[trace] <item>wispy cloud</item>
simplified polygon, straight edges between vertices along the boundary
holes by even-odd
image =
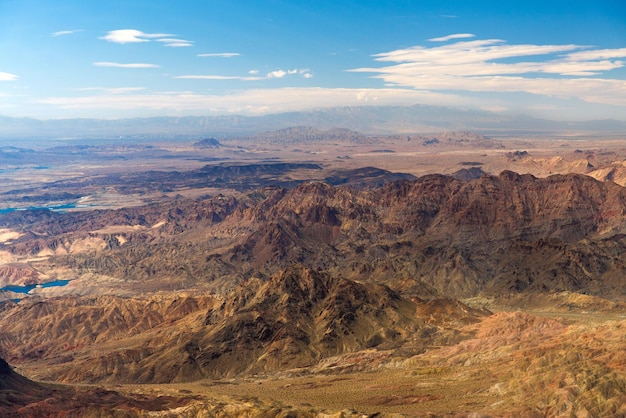
[[[56,37],[61,36],[68,35],[76,33],[83,32],[83,30],[82,29],[78,29],[76,30],[67,30],[59,31],[51,33],[52,38],[53,37]]]
[[[110,31],[104,36],[100,38],[106,41],[120,44],[149,42],[153,40],[162,43],[167,47],[188,47],[193,46],[193,41],[176,38],[176,35],[163,33],[147,33],[134,29],[123,29],[121,30],[116,30]]]
[[[419,46],[382,53],[374,55],[376,61],[402,62],[444,65],[462,65],[479,62],[483,63],[500,59],[544,55],[571,51],[584,48],[577,45],[531,45],[527,44],[509,45],[502,40],[496,39],[487,39],[454,43],[430,48]]]
[[[229,80],[252,81],[256,81],[268,79],[281,79],[288,76],[299,75],[306,79],[309,79],[313,77],[309,69],[292,69],[284,70],[280,69],[269,72],[264,76],[259,76],[259,71],[254,69],[248,72],[249,76],[214,75],[187,75],[173,76],[177,79],[193,79],[216,80]]]
[[[287,76],[296,75],[300,75],[304,78],[312,78],[312,75],[309,69],[299,69],[295,69],[282,70],[282,69],[272,71],[267,73],[266,77],[271,79],[272,78],[283,78]]]
[[[13,81],[18,79],[18,76],[14,74],[5,72],[0,72],[0,81]]]
[[[159,38],[165,38],[175,36],[171,34],[165,34],[161,33],[151,34],[145,33],[141,31],[133,29],[122,29],[120,30],[116,30],[110,31],[104,36],[100,38],[106,41],[120,44],[148,42],[152,39]]]
[[[441,37],[438,37],[429,39],[429,41],[434,42],[445,42],[451,40],[457,39],[472,38],[476,36],[474,34],[464,33],[460,33],[458,34],[453,34]]]
[[[156,40],[158,41],[156,42],[162,42],[165,46],[170,47],[188,47],[193,46],[193,41],[184,40],[175,38],[160,38]]]
[[[126,63],[106,62],[94,62],[93,64],[94,66],[103,67],[129,68],[137,69],[140,68],[159,68],[160,66],[155,64],[143,63]]]
[[[607,71],[623,67],[625,62],[612,59],[626,56],[625,48],[594,50],[578,45],[534,45],[530,44],[510,45],[501,40],[490,39],[461,42],[430,48],[419,46],[382,53],[374,56],[376,61],[393,63],[391,65],[375,68],[359,68],[348,71],[372,73],[374,78],[380,78],[390,85],[410,87],[417,89],[478,92],[524,92],[538,95],[562,97],[575,97],[585,101],[609,104],[626,105],[626,82],[618,79],[589,77],[600,75]],[[523,61],[523,58],[533,56],[534,60]],[[548,73],[551,77],[540,77]]]
[[[196,56],[201,57],[215,57],[230,58],[240,56],[242,55],[239,53],[230,52],[226,52],[224,53],[207,53],[199,54]]]
[[[589,50],[570,53],[565,57],[569,61],[586,61],[603,60],[619,58],[626,58],[626,48],[622,48],[618,49],[611,49]]]
[[[175,48],[180,47],[193,46],[193,41],[189,41],[185,39],[176,38],[177,35],[173,35],[169,33],[146,33],[136,29],[119,29],[110,31],[104,36],[100,38],[108,42],[112,42],[118,44],[126,44],[133,43],[150,42],[152,39],[162,43],[166,46]]]

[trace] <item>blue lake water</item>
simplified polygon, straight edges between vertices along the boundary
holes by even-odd
[[[22,208],[0,208],[0,214],[4,214],[16,211],[24,210],[28,210],[47,209],[53,211],[61,211],[69,209],[73,209],[79,207],[84,207],[78,205],[75,203],[69,203],[65,204],[54,205],[44,206],[34,206]]]
[[[0,288],[0,291],[11,291],[17,293],[24,293],[24,294],[28,293],[32,290],[39,286],[43,288],[53,287],[64,286],[68,284],[70,280],[59,280],[37,285],[27,285],[23,286],[11,285]]]

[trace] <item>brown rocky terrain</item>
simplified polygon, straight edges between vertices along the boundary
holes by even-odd
[[[33,417],[37,416],[56,417],[99,417],[104,416],[137,417],[152,413],[156,416],[165,416],[171,411],[189,404],[195,400],[191,397],[149,396],[137,394],[132,395],[122,394],[118,392],[99,388],[77,389],[65,386],[36,383],[14,372],[5,360],[0,359],[0,413],[4,417]]]
[[[294,266],[264,281],[252,278],[225,296],[175,296],[127,299],[115,297],[53,299],[46,302],[24,302],[0,313],[0,345],[3,355],[12,362],[29,368],[33,377],[46,380],[89,383],[101,382],[160,383],[267,373],[314,366],[326,357],[369,349],[400,351],[404,353],[419,352],[432,344],[464,338],[453,327],[479,320],[487,312],[444,301],[408,300],[382,285],[366,285],[312,271],[301,266]]]
[[[355,411],[343,411],[334,413],[310,407],[297,408],[274,401],[266,402],[257,398],[207,395],[193,395],[187,389],[176,391],[172,394],[155,393],[155,389],[128,391],[123,392],[95,387],[76,387],[38,383],[25,378],[12,370],[5,360],[0,359],[0,413],[3,417],[12,418],[48,417],[53,418],[73,418],[122,417],[126,418],[145,417],[172,417],[191,418],[201,416],[208,416],[241,418],[255,416],[273,418],[288,417],[303,418],[354,418],[363,416]]]
[[[341,142],[363,144],[378,143],[377,139],[352,130],[336,128],[327,130],[321,130],[305,126],[291,127],[275,131],[270,131],[253,135],[249,137],[239,138],[241,142],[264,143],[286,145],[333,143]]]
[[[623,142],[490,138],[468,132],[370,137],[352,131],[299,128],[246,138],[207,141],[207,147],[172,145],[157,147],[67,147],[45,151],[47,155],[72,155],[72,169],[45,183],[35,181],[42,166],[0,186],[10,209],[0,210],[0,280],[6,284],[38,284],[59,279],[71,280],[66,286],[34,289],[29,295],[3,291],[0,300],[24,299],[0,304],[0,355],[31,380],[63,382],[74,386],[55,386],[10,375],[0,393],[6,396],[1,415],[96,416],[114,412],[120,416],[385,416],[400,413],[410,416],[620,416],[625,402],[623,339],[626,192],[622,185]],[[100,171],[83,164],[101,157],[116,164]],[[54,209],[12,210],[17,207],[50,206]]]
[[[591,171],[588,175],[602,181],[611,181],[626,187],[626,164],[622,161],[620,162],[615,162],[609,165]]]
[[[41,283],[42,278],[41,273],[28,264],[26,263],[10,263],[6,264],[0,265],[0,288],[9,285],[29,285]]]
[[[393,182],[375,190],[359,190],[320,183],[305,183],[293,189],[265,188],[236,198],[223,196],[196,200],[179,199],[142,207],[110,211],[51,214],[45,211],[12,213],[0,217],[0,225],[13,227],[19,238],[0,244],[0,249],[17,258],[40,257],[30,264],[45,274],[51,263],[80,275],[96,274],[123,279],[122,287],[138,290],[198,287],[221,292],[233,288],[244,279],[254,276],[265,278],[296,263],[355,280],[384,283],[408,295],[467,297],[525,292],[570,291],[608,297],[624,294],[624,246],[626,190],[615,183],[598,181],[583,175],[556,175],[544,179],[506,171],[497,176],[485,176],[472,180],[457,180],[450,176],[430,175],[411,181]]]
[[[624,377],[623,339],[622,331],[625,324],[623,320],[597,323],[586,321],[572,324],[560,319],[544,318],[518,312],[495,314],[473,327],[476,331],[475,337],[451,346],[417,356],[407,362],[424,367],[426,364],[449,368],[459,367],[468,370],[480,370],[484,373],[493,372],[499,381],[488,390],[498,393],[503,401],[498,405],[501,410],[508,410],[527,416],[623,416],[626,412],[626,381]]]

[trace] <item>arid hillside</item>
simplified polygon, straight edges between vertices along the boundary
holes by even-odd
[[[37,379],[87,383],[165,383],[258,374],[316,366],[322,358],[374,348],[391,353],[398,350],[405,354],[422,352],[430,345],[463,337],[450,326],[475,322],[489,313],[444,301],[425,302],[418,299],[409,300],[381,285],[366,285],[312,271],[301,266],[294,266],[265,281],[252,278],[225,296],[178,296],[139,298],[100,297],[96,298],[61,298],[46,302],[22,303],[0,314],[0,344],[4,356],[14,363],[29,366]],[[447,310],[439,311],[438,305],[447,306]]]
[[[217,416],[353,416],[402,413],[408,416],[466,416],[471,413],[499,416],[620,415],[624,397],[624,360],[620,352],[626,285],[626,189],[607,177],[569,173],[539,177],[506,170],[497,175],[488,174],[478,162],[469,161],[453,175],[432,174],[418,177],[367,167],[337,170],[315,165],[248,165],[204,167],[183,175],[158,173],[128,175],[124,180],[129,193],[151,193],[165,185],[175,191],[221,181],[237,192],[184,194],[172,193],[124,208],[59,211],[37,208],[0,213],[0,283],[6,286],[0,306],[0,355],[31,381],[12,374],[7,413],[96,414],[108,405],[117,405],[122,417],[173,413],[184,417],[210,412]],[[90,190],[108,186],[116,178],[104,176],[85,185]],[[18,396],[20,384],[31,385],[32,398]],[[305,181],[303,171],[320,173],[321,181]],[[445,140],[465,148],[465,137],[450,136]],[[52,183],[51,194],[58,197],[65,185]],[[51,403],[44,400],[52,396],[75,401]],[[75,385],[59,387],[32,381],[43,381]],[[136,187],[147,178],[152,179],[143,192]],[[530,159],[522,152],[504,158]]]
[[[0,414],[5,417],[32,417],[36,416],[57,417],[90,417],[113,416],[136,417],[152,414],[156,416],[163,416],[178,408],[183,408],[195,400],[191,397],[129,395],[99,388],[77,389],[66,386],[36,383],[15,372],[4,359],[0,359]]]
[[[15,275],[23,271],[23,281],[72,275],[82,279],[74,285],[89,286],[88,275],[116,279],[115,288],[129,293],[194,288],[225,292],[251,277],[269,278],[273,274],[296,263],[354,280],[383,283],[406,295],[424,297],[474,297],[524,292],[573,291],[608,297],[624,294],[626,211],[626,189],[612,182],[601,182],[584,175],[555,175],[544,179],[506,171],[497,176],[485,176],[471,180],[459,180],[450,176],[432,175],[413,180],[392,182],[371,191],[314,182],[290,189],[267,187],[236,198],[220,196],[196,200],[178,199],[128,209],[88,212],[54,213],[46,211],[19,211],[0,216],[0,224],[17,238],[0,243],[0,248],[8,259],[22,263],[9,270],[11,283],[20,280]]]

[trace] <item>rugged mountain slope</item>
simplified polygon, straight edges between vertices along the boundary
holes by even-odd
[[[210,310],[204,324],[214,327],[208,333],[197,336],[195,359],[214,374],[220,373],[223,366],[228,365],[227,373],[245,372],[258,373],[289,368],[310,366],[316,364],[321,358],[368,348],[389,349],[398,347],[407,341],[420,328],[431,328],[433,335],[438,332],[415,312],[419,304],[402,298],[387,287],[360,284],[344,279],[339,279],[298,266],[293,266],[275,275],[266,282],[255,281],[246,283],[236,290],[236,296],[227,300],[219,309]],[[471,320],[475,320],[481,314],[475,311]]]
[[[364,416],[354,411],[340,412],[330,415],[310,407],[306,408],[296,408],[276,402],[268,402],[258,399],[245,399],[221,396],[217,397],[209,395],[190,395],[188,390],[173,396],[153,393],[161,390],[153,387],[145,393],[137,392],[124,393],[96,387],[84,388],[38,383],[30,380],[14,372],[5,360],[0,359],[0,415],[4,417],[27,418],[38,417],[81,418],[118,417],[130,418],[139,417],[169,417],[192,418],[200,416],[239,417],[261,416],[271,418],[276,418],[288,416],[296,418],[339,417],[360,417]]]
[[[588,175],[602,181],[611,181],[626,187],[626,162],[622,161],[620,162],[615,162],[609,165],[591,171]]]
[[[211,297],[195,297],[187,296],[140,298],[124,298],[104,296],[96,298],[69,298],[56,299],[45,302],[25,302],[2,312],[0,342],[1,351],[11,362],[18,363],[41,361],[48,366],[32,376],[39,379],[59,379],[57,373],[75,376],[74,380],[92,381],[101,378],[109,373],[114,374],[112,369],[134,363],[138,359],[149,355],[156,349],[142,344],[158,330],[163,332],[175,330],[176,336],[189,331],[187,325],[201,322],[208,306],[217,302]],[[87,359],[98,359],[100,352],[107,353],[111,363],[106,363],[106,357],[85,369],[73,368],[71,364],[81,364]],[[126,376],[132,370],[121,370]],[[136,335],[143,335],[138,340]],[[54,369],[59,367],[61,372]]]
[[[623,333],[626,323],[622,320],[597,323],[593,320],[582,320],[578,323],[557,319],[539,317],[520,312],[500,312],[489,317],[477,324],[467,325],[466,330],[475,329],[475,337],[447,347],[443,347],[405,361],[406,367],[438,367],[444,376],[453,371],[456,376],[473,376],[468,379],[489,375],[495,377],[490,387],[484,388],[471,387],[478,397],[491,394],[501,400],[489,406],[485,413],[499,416],[506,415],[499,411],[512,411],[509,416],[624,416],[626,412],[626,360],[623,349]]]
[[[619,309],[620,304],[580,294],[598,295],[623,302],[626,290],[626,188],[580,175],[553,176],[543,179],[505,172],[469,180],[437,175],[391,183],[376,189],[354,189],[315,182],[288,189],[268,187],[233,198],[178,199],[133,209],[62,214],[38,211],[5,214],[0,223],[10,238],[0,244],[2,257],[20,261],[0,271],[9,281],[36,271],[38,281],[64,268],[86,283],[93,278],[110,281],[133,297],[105,296],[34,299],[0,305],[0,356],[21,367],[30,378],[89,383],[183,382],[205,378],[282,377],[307,373],[398,370],[425,385],[410,384],[405,397],[366,395],[376,405],[407,402],[439,402],[451,381],[488,414],[556,415],[570,414],[606,416],[623,414],[624,394],[623,318],[608,315],[613,321],[577,312],[582,324],[503,312],[476,323],[486,313],[471,309],[450,297],[478,296],[474,302],[496,299],[509,308],[540,300],[547,305],[558,299],[565,309],[592,310],[601,305]],[[130,406],[132,397],[95,391],[94,395]],[[207,409],[198,404],[185,404],[190,415]],[[158,292],[178,288],[188,292]]]
[[[0,287],[4,287],[10,285],[28,285],[40,283],[42,279],[40,272],[39,272],[27,263],[9,263],[7,264],[0,265]]]
[[[244,261],[263,271],[295,259],[316,268],[329,269],[360,280],[381,280],[406,291],[413,289],[421,294],[427,287],[432,293],[453,296],[469,296],[484,292],[515,292],[529,290],[574,290],[606,295],[616,291],[624,295],[624,287],[619,277],[624,273],[623,242],[622,234],[625,230],[626,193],[624,188],[577,175],[558,176],[542,179],[503,172],[499,177],[487,176],[471,181],[460,181],[444,176],[426,176],[412,182],[396,182],[369,193],[358,193],[317,183],[299,186],[274,200],[268,200],[243,212],[241,220],[257,226],[242,244],[227,251],[222,258],[236,265]]]
[[[295,262],[357,280],[383,282],[407,294],[465,297],[481,294],[567,290],[614,297],[625,295],[626,247],[626,189],[611,182],[600,182],[583,175],[556,175],[543,179],[505,171],[498,176],[485,176],[468,181],[440,175],[425,176],[413,181],[397,181],[371,191],[329,186],[324,183],[306,183],[289,190],[267,187],[235,200],[221,196],[199,201],[177,200],[139,208],[73,214],[8,214],[0,219],[0,225],[15,228],[17,239],[0,244],[0,248],[18,256],[57,256],[51,259],[57,266],[66,266],[80,274],[96,273],[123,279],[128,290],[187,288],[194,286],[226,292],[248,277],[257,276],[266,278]],[[45,266],[35,266],[45,274]]]
[[[35,383],[14,372],[7,362],[3,359],[0,359],[0,413],[7,414],[17,408],[16,407],[23,406],[34,401],[43,399],[52,395],[53,389]]]
[[[36,416],[57,417],[91,417],[112,416],[137,417],[152,413],[158,416],[162,413],[167,414],[176,409],[192,403],[194,399],[187,397],[131,395],[124,395],[117,392],[96,388],[84,390],[77,390],[67,387],[34,382],[14,372],[5,360],[0,359],[0,414],[4,417],[32,417]]]
[[[271,372],[315,365],[323,358],[370,348],[381,350],[402,349],[404,353],[423,351],[424,347],[433,343],[463,338],[450,325],[476,321],[486,313],[461,305],[449,305],[443,310],[437,308],[437,303],[405,299],[385,286],[360,284],[296,265],[266,280],[252,279],[225,296],[178,296],[124,299],[115,297],[54,299],[46,302],[26,302],[0,313],[0,349],[11,361],[22,364],[29,363],[37,378],[76,382],[135,382],[152,383],[196,380],[205,377],[221,377]]]

